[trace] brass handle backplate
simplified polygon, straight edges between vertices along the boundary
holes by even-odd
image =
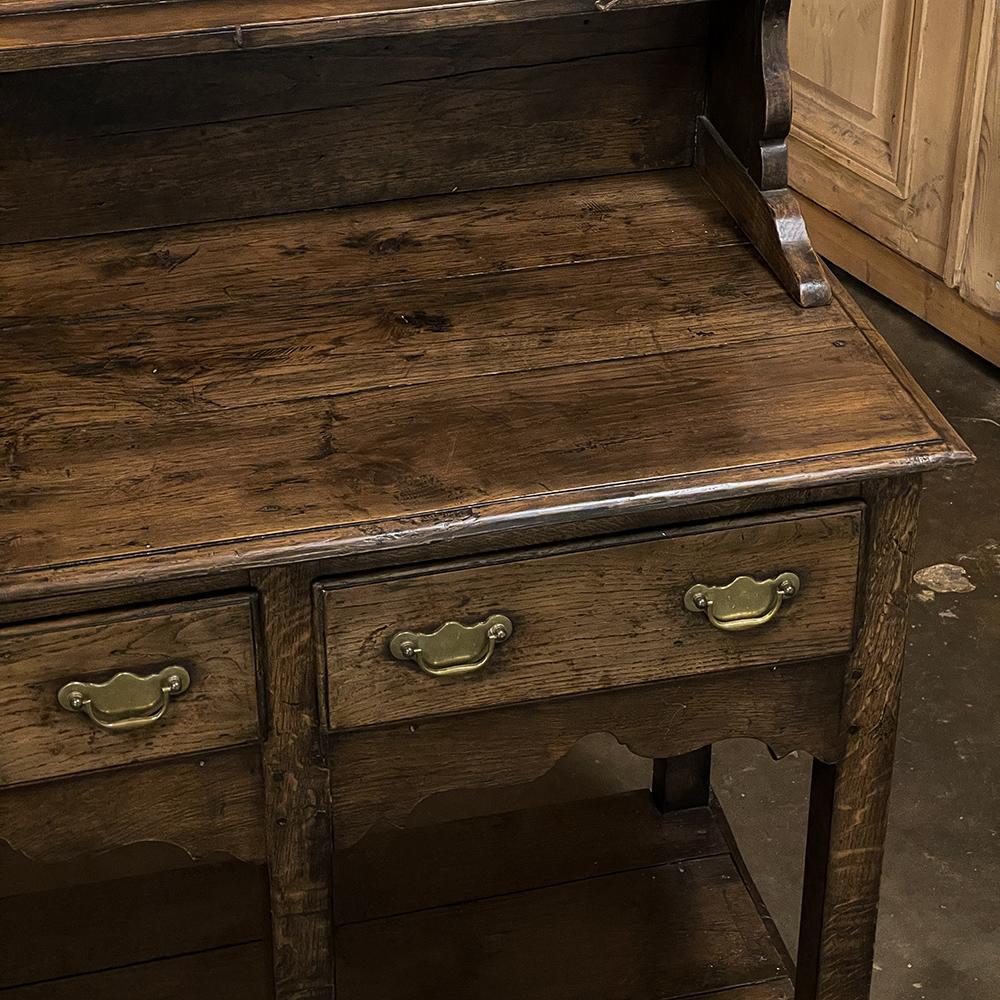
[[[760,581],[747,576],[740,576],[727,585],[719,586],[696,584],[687,591],[684,598],[685,608],[690,611],[704,613],[714,627],[727,631],[740,631],[763,626],[773,619],[782,607],[783,602],[796,596],[801,588],[800,578],[794,572],[784,572],[774,578]]]
[[[130,672],[120,672],[104,683],[73,681],[63,686],[58,693],[58,702],[65,710],[85,713],[96,725],[105,730],[115,732],[139,728],[153,724],[164,715],[172,697],[183,693],[190,687],[190,674],[182,667],[174,665],[144,677]]]
[[[451,677],[474,673],[484,668],[493,655],[497,644],[509,638],[513,631],[513,624],[507,616],[495,613],[477,624],[468,627],[451,620],[430,634],[402,631],[392,635],[389,645],[390,654],[398,660],[413,661],[423,672],[436,677]]]

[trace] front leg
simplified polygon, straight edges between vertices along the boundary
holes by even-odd
[[[906,634],[906,608],[920,484],[915,479],[879,483],[869,490],[867,569],[862,575],[859,606],[861,626],[847,674],[843,721],[846,731],[846,751],[839,764],[814,763],[795,1000],[867,1000],[870,991],[880,882],[898,713],[901,674]]]

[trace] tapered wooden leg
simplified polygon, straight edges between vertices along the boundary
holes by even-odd
[[[679,757],[654,759],[654,763],[651,790],[655,804],[662,813],[708,805],[710,796],[711,747],[707,746]]]
[[[919,488],[917,481],[907,480],[875,485],[868,493],[868,564],[859,582],[861,626],[847,674],[843,720],[846,736],[846,752],[840,764],[814,763],[802,915],[797,966],[796,1000],[867,1000],[870,991],[879,891],[898,712],[900,680],[905,640],[905,616]]]

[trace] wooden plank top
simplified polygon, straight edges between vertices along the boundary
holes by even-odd
[[[694,172],[680,170],[449,196],[319,213],[3,248],[0,259],[0,600],[363,551],[522,525],[539,525],[796,487],[848,482],[969,459],[966,449],[847,299],[806,311],[793,304]]]
[[[211,52],[237,51],[327,41],[334,39],[474,26],[509,21],[526,21],[558,16],[703,2],[699,0],[462,0],[440,3],[419,0],[192,0],[9,0],[0,3],[0,72],[60,66],[111,62]]]

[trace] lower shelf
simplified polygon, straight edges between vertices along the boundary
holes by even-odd
[[[491,1000],[504,995],[526,1000],[675,1000],[698,996],[734,1000],[791,1000],[793,993],[785,951],[725,835],[725,820],[715,809],[696,809],[660,816],[643,792],[499,817],[476,818],[413,831],[376,834],[343,855],[338,879],[341,892],[352,886],[365,894],[362,909],[345,902],[338,912],[347,916],[336,934],[337,1000],[408,1000],[444,996],[458,1000]],[[453,902],[456,886],[466,882],[463,872],[478,873],[481,899]],[[525,870],[552,873],[559,881],[523,888]],[[352,913],[384,914],[352,922]],[[538,864],[539,859],[559,858],[556,866]]]

